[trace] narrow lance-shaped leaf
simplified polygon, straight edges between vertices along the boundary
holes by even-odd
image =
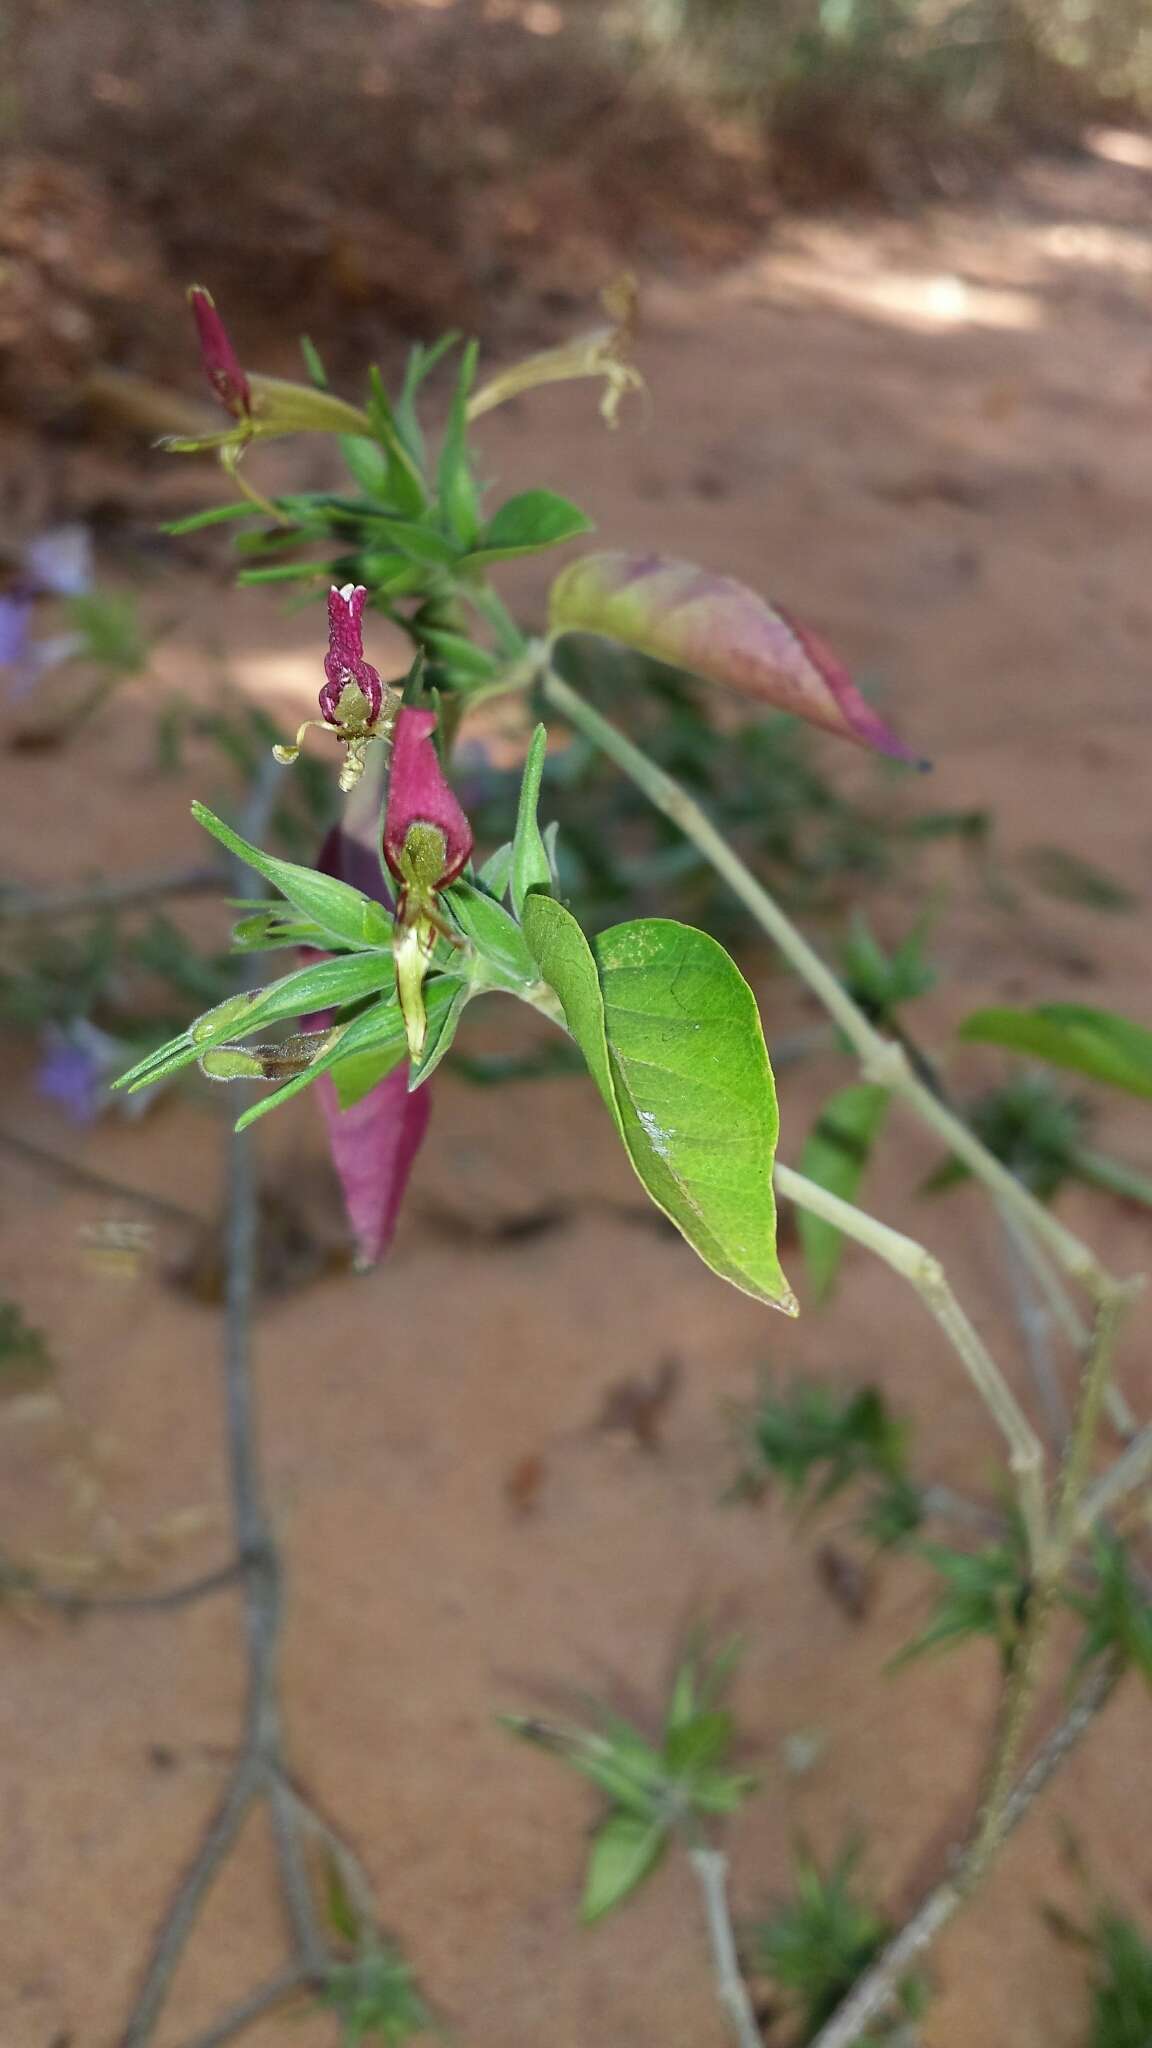
[[[390,954],[382,952],[311,960],[303,968],[264,988],[236,994],[198,1018],[187,1031],[141,1061],[114,1084],[132,1092],[190,1064],[208,1050],[242,1038],[282,1020],[297,1017],[316,1008],[335,1009],[393,987],[394,969]]]
[[[912,762],[917,758],[881,720],[826,643],[738,581],[669,557],[608,552],[583,557],[561,572],[550,593],[550,626],[554,635],[573,630],[596,633],[732,689],[760,703],[797,715],[820,727],[897,759]]]
[[[510,881],[512,901],[517,917],[522,917],[525,902],[530,891],[536,889],[551,890],[551,867],[537,819],[541,781],[548,742],[547,729],[539,724],[533,734],[522,778],[512,850]]]
[[[847,1087],[833,1096],[824,1106],[806,1142],[800,1160],[801,1173],[846,1202],[854,1201],[889,1101],[887,1089],[866,1083]],[[835,1282],[844,1246],[843,1233],[806,1210],[797,1210],[797,1228],[813,1292],[818,1300],[825,1299]]]
[[[1135,1022],[1103,1009],[1071,1004],[1047,1004],[1028,1010],[994,1006],[972,1013],[961,1026],[959,1036],[968,1041],[991,1044],[1034,1057],[1142,1097],[1152,1098],[1152,1031]]]
[[[793,1315],[797,1305],[778,1263],[772,1173],[779,1125],[774,1084],[753,995],[732,960],[709,935],[666,920],[639,920],[600,934],[593,952],[574,918],[552,898],[533,892],[524,905],[524,930],[545,981],[552,987],[619,1131],[634,1169],[649,1194],[713,1271],[756,1298]]]
[[[214,837],[244,863],[265,876],[296,909],[340,943],[359,948],[390,947],[392,932],[391,921],[379,904],[371,902],[354,889],[336,879],[271,856],[246,842],[205,806],[197,802],[192,805],[193,816]]]

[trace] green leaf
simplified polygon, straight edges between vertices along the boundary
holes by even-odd
[[[1045,1060],[1052,1065],[1080,1073],[1143,1098],[1152,1098],[1152,1030],[1106,1010],[1071,1004],[1047,1004],[1028,1010],[994,1006],[972,1013],[961,1026],[959,1034],[965,1041],[993,1044]]]
[[[396,1036],[379,1045],[343,1056],[331,1066],[331,1072],[339,1107],[343,1112],[357,1104],[406,1057],[407,1046]]]
[[[357,948],[391,948],[392,919],[382,906],[339,880],[273,857],[250,845],[201,803],[193,802],[192,813],[199,823],[235,856],[264,876],[302,915],[343,944]]]
[[[241,569],[235,579],[238,587],[255,587],[279,583],[299,582],[314,579],[330,581],[336,569],[336,562],[330,561],[287,564],[261,568]]]
[[[1020,863],[1034,885],[1051,895],[1099,911],[1112,914],[1132,912],[1140,906],[1140,898],[1129,888],[1073,851],[1054,845],[1043,845],[1032,848],[1021,857]]]
[[[433,527],[422,521],[395,517],[367,510],[362,519],[366,539],[371,532],[380,532],[405,554],[417,561],[436,566],[450,566],[456,562],[459,553],[456,545]]]
[[[774,1083],[753,995],[732,960],[710,936],[666,920],[643,920],[614,927],[598,937],[595,955],[573,917],[551,898],[533,892],[524,905],[524,932],[546,982],[552,987],[615,1122],[636,1173],[655,1202],[713,1271],[754,1297],[794,1315],[797,1306],[778,1263],[772,1172],[779,1125]]]
[[[370,396],[367,411],[371,427],[389,456],[386,495],[388,502],[396,504],[402,512],[419,517],[426,505],[427,495],[420,462],[405,445],[378,367],[373,365],[369,373]]]
[[[419,1061],[412,1065],[408,1087],[413,1090],[429,1078],[451,1047],[464,1008],[477,990],[466,982],[458,982],[450,1001],[427,1012],[427,1026],[424,1046]]]
[[[612,1814],[602,1823],[595,1833],[589,1861],[580,1916],[586,1925],[592,1923],[624,1901],[655,1868],[666,1846],[666,1829],[658,1822],[647,1822],[631,1814]]]
[[[443,628],[425,626],[421,624],[418,628],[421,643],[444,665],[464,677],[482,681],[487,680],[497,673],[499,665],[495,657],[462,634]]]
[[[479,499],[470,464],[467,433],[467,403],[474,379],[478,354],[478,344],[470,341],[464,349],[438,465],[438,496],[441,515],[463,549],[470,550],[475,546],[480,529]]]
[[[409,352],[401,393],[394,410],[394,422],[399,437],[414,461],[422,467],[424,460],[424,443],[415,402],[420,387],[446,354],[456,345],[460,338],[458,331],[449,331],[431,345],[416,344]]]
[[[538,980],[538,969],[521,929],[503,906],[492,897],[464,882],[459,882],[443,892],[441,900],[456,926],[469,939],[499,985],[517,989]]]
[[[525,902],[530,891],[542,889],[547,893],[551,891],[552,869],[537,819],[541,780],[548,743],[548,735],[544,724],[539,724],[535,729],[525,763],[519,796],[515,833],[512,845],[510,882],[513,907],[517,916],[522,918]]]
[[[389,464],[387,454],[378,442],[366,436],[343,435],[338,438],[341,452],[351,475],[363,491],[378,501],[386,496],[389,477]]]
[[[394,979],[394,965],[389,953],[370,953],[316,961],[262,989],[236,994],[198,1018],[187,1031],[149,1055],[113,1084],[132,1092],[186,1066],[210,1048],[232,1042],[279,1021],[346,1005],[389,987]]]
[[[248,499],[213,507],[160,526],[160,531],[169,536],[180,536],[238,519],[260,517],[259,510]]]
[[[800,1160],[800,1173],[848,1203],[854,1201],[890,1099],[887,1089],[871,1084],[858,1084],[839,1091],[825,1105],[807,1139]],[[834,1284],[844,1246],[843,1233],[806,1210],[797,1210],[797,1229],[811,1286],[818,1302],[826,1298]]]
[[[479,880],[490,896],[501,902],[510,885],[512,854],[512,842],[508,841],[494,851],[479,870]]]
[[[335,1026],[328,1048],[308,1068],[250,1106],[237,1120],[236,1129],[242,1130],[309,1086],[322,1073],[335,1068],[339,1062],[362,1053],[396,1049],[396,1064],[406,1053],[406,1038],[402,1016],[397,1002],[392,998],[372,1005],[344,1024]],[[458,985],[438,983],[431,987],[454,989]],[[430,988],[428,998],[430,1013],[432,1001]]]
[[[593,522],[571,501],[549,490],[535,489],[518,494],[507,500],[497,509],[479,537],[478,543],[461,564],[462,568],[485,567],[493,563],[528,555],[562,543],[593,530]]]
[[[688,1778],[720,1761],[731,1742],[733,1730],[731,1715],[721,1708],[697,1713],[685,1723],[669,1730],[665,1740],[665,1757],[670,1773],[677,1778]]]

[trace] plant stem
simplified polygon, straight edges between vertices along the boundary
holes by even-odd
[[[689,1849],[689,1858],[698,1879],[703,1897],[714,1968],[717,1996],[729,2019],[733,2035],[740,2048],[763,2048],[763,2037],[741,1972],[727,1897],[727,1858],[723,1853],[703,1847]]]
[[[104,1595],[41,1585],[32,1572],[28,1573],[19,1589],[41,1604],[75,1615],[90,1611],[153,1611],[170,1610],[191,1604],[218,1591],[230,1589],[240,1581],[244,1568],[242,1561],[238,1561],[184,1584],[149,1592]]]
[[[891,2004],[902,1981],[971,1893],[976,1882],[1110,1698],[1121,1676],[1120,1661],[1104,1658],[1084,1682],[1068,1714],[1042,1746],[1035,1759],[1011,1789],[1002,1809],[1002,1824],[995,1841],[985,1844],[979,1869],[975,1869],[975,1846],[962,1855],[957,1872],[932,1890],[870,1968],[863,1974],[836,2012],[810,2044],[810,2048],[852,2048],[870,2023]]]
[[[231,2008],[218,2022],[186,2044],[186,2048],[219,2048],[307,1983],[299,1966],[289,1966]]]
[[[166,1198],[127,1185],[55,1153],[14,1132],[0,1128],[0,1147],[64,1183],[103,1197],[131,1203],[167,1220],[198,1229],[203,1227],[203,1220],[196,1212]]]
[[[1152,1424],[1139,1431],[1107,1473],[1081,1495],[1077,1516],[1077,1535],[1085,1534],[1123,1499],[1146,1483],[1152,1475]]]
[[[1043,1481],[1044,1455],[1042,1445],[982,1339],[953,1294],[942,1265],[926,1248],[778,1162],[774,1173],[778,1193],[838,1228],[878,1256],[911,1283],[955,1349],[978,1392],[1008,1444],[1009,1461],[1018,1486],[1021,1510],[1034,1563],[1038,1567],[1047,1549],[1047,1518]]]
[[[1002,1833],[1006,1803],[1042,1667],[1049,1624],[1076,1537],[1077,1512],[1098,1430],[1102,1402],[1111,1367],[1117,1329],[1129,1290],[1116,1288],[1098,1307],[1092,1341],[1083,1369],[1074,1418],[1057,1487],[1050,1538],[1035,1565],[1024,1624],[1012,1658],[998,1720],[997,1733],[971,1859],[970,1885],[977,1882]]]
[[[283,1606],[283,1576],[280,1555],[263,1496],[250,1352],[254,1307],[257,1199],[252,1141],[247,1133],[232,1131],[229,1141],[229,1191],[224,1346],[224,1388],[227,1452],[237,1551],[242,1567],[248,1659],[248,1694],[243,1745],[221,1804],[166,1913],[119,2048],[145,2048],[152,2040],[176,1969],[209,1887],[233,1847],[252,1804],[266,1798],[271,1812],[281,1891],[294,1950],[289,1971],[239,2005],[202,2043],[222,2042],[295,1985],[322,1983],[331,1959],[318,1925],[295,1802],[283,1770],[278,1656]],[[248,837],[260,837],[260,808],[269,804],[275,776],[268,772],[259,779],[249,810]]]
[[[546,699],[632,778],[657,809],[670,818],[696,846],[742,902],[836,1022],[858,1056],[865,1078],[894,1091],[993,1194],[1023,1221],[1034,1236],[1048,1248],[1064,1270],[1098,1299],[1106,1295],[1113,1280],[1091,1249],[1054,1217],[985,1147],[964,1122],[915,1075],[904,1049],[873,1026],[846,989],[687,792],[548,667],[540,682]]]

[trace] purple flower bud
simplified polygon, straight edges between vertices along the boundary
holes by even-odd
[[[248,378],[240,363],[211,295],[204,286],[194,285],[188,289],[187,297],[196,323],[203,367],[214,394],[225,410],[238,420],[250,418],[252,410],[251,390]]]
[[[380,716],[383,699],[381,680],[377,672],[363,657],[362,621],[367,593],[365,587],[349,584],[339,588],[332,586],[328,598],[329,646],[324,662],[327,681],[320,693],[320,708],[325,721],[334,726],[373,724]],[[358,717],[351,717],[343,696],[350,687],[359,690],[365,707]]]
[[[433,895],[458,877],[470,857],[474,841],[468,820],[444,776],[432,738],[437,722],[434,712],[403,706],[397,714],[383,840],[385,858],[392,873],[403,886],[399,917],[403,920],[408,898],[418,913],[426,912]]]

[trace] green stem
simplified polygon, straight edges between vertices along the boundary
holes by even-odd
[[[1084,1364],[1073,1422],[1058,1483],[1050,1537],[1034,1575],[1024,1625],[1013,1656],[1002,1701],[984,1798],[972,1848],[965,1860],[961,1881],[965,1891],[976,1886],[1003,1836],[1005,1809],[1043,1664],[1050,1621],[1078,1534],[1079,1513],[1109,1377],[1119,1323],[1132,1289],[1115,1286],[1098,1307],[1091,1344]]]
[[[774,1177],[779,1194],[852,1237],[911,1283],[959,1356],[976,1389],[1007,1442],[1034,1569],[1041,1570],[1049,1548],[1044,1490],[1043,1447],[990,1353],[952,1291],[942,1265],[924,1246],[778,1162]]]
[[[833,972],[760,883],[689,794],[548,667],[541,678],[544,697],[624,771],[662,813],[671,819],[711,863],[833,1018],[857,1054],[865,1077],[897,1093],[1006,1208],[1016,1213],[1070,1276],[1083,1284],[1097,1301],[1107,1297],[1115,1283],[1090,1248],[1055,1218],[983,1145],[974,1133],[915,1076],[904,1050],[874,1027]]]

